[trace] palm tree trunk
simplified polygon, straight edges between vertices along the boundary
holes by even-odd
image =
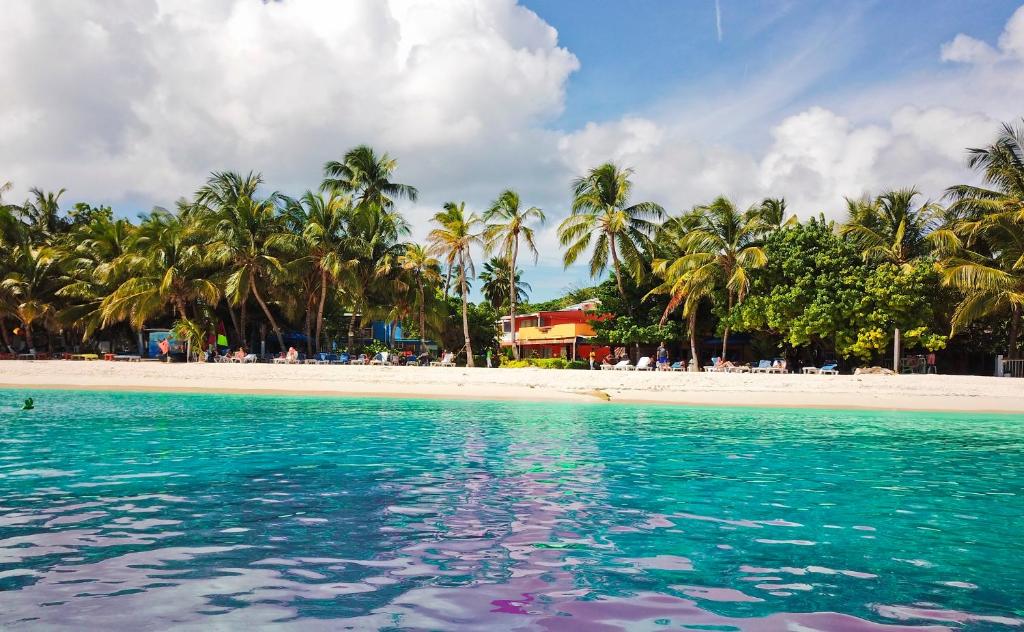
[[[238,320],[233,309],[232,308],[229,301],[226,298],[225,301],[231,322],[241,344],[241,340],[245,337],[241,333],[241,331]]]
[[[5,320],[0,316],[0,335],[2,335],[2,340],[5,347],[9,353],[13,353],[13,349],[11,345],[11,342]]]
[[[32,329],[30,321],[29,322],[24,323],[24,330],[25,338],[27,345],[27,351],[30,353],[34,353],[33,340]]]
[[[355,332],[355,321],[359,306],[356,302],[352,307],[352,311],[349,319],[347,332],[348,346],[348,351],[351,355],[355,350],[354,344]]]
[[[326,301],[327,285],[327,274],[326,270],[321,270],[321,289],[316,324],[315,342],[318,352],[320,349],[322,328],[323,326],[323,315]]]
[[[631,302],[627,300],[622,277],[619,260],[615,244],[614,235],[608,233],[610,254],[613,264],[613,270],[615,275],[618,288],[621,297],[626,304],[629,315],[633,318],[633,308]]]
[[[1019,356],[1018,343],[1021,315],[1021,307],[1018,305],[1012,305],[1011,318],[1009,333],[1009,338],[1008,359],[1017,359]]]
[[[444,289],[444,296],[446,300],[449,298],[449,292],[451,283],[451,279],[453,268],[453,262],[448,265],[446,275]]]
[[[269,309],[259,292],[257,287],[254,281],[254,277],[250,277],[250,287],[254,295],[271,325],[279,344],[280,351],[285,349],[282,335],[276,320]]]
[[[465,347],[467,355],[467,366],[472,368],[474,365],[473,352],[471,343],[468,319],[468,290],[466,280],[466,268],[464,264],[464,256],[462,251],[460,251],[460,284],[462,295],[462,315],[465,343]]]
[[[699,371],[699,360],[697,350],[696,325],[697,315],[697,308],[694,306],[688,319],[689,321],[689,332],[692,370]]]
[[[419,319],[420,339],[420,352],[421,354],[425,352],[425,319],[424,292],[422,278],[418,276]]]
[[[305,310],[304,329],[304,333],[306,337],[307,356],[311,356],[314,352],[313,347],[313,339],[311,335],[313,322],[313,316],[312,305],[307,301],[307,309]],[[315,351],[319,352],[319,345]]]
[[[722,347],[722,356],[723,362],[726,358],[727,345],[729,332],[729,327],[727,324],[723,332]],[[733,295],[731,291],[728,294],[728,313],[732,313],[731,312],[733,305]]]
[[[516,340],[516,309],[517,291],[515,279],[516,277],[516,263],[518,252],[518,234],[513,241],[513,247],[510,262],[510,277],[509,281],[510,289],[510,316],[511,342],[514,358],[515,360],[519,360],[520,356]]]
[[[240,307],[240,324],[241,328],[240,333],[241,337],[240,346],[244,348],[248,347],[247,333],[248,335],[247,326],[247,297],[243,297]]]

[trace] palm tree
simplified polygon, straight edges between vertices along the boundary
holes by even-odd
[[[474,213],[466,214],[465,202],[449,202],[444,205],[444,210],[435,215],[434,221],[439,225],[427,235],[431,243],[429,253],[444,256],[450,261],[457,259],[459,267],[459,280],[461,291],[463,329],[467,356],[467,366],[474,367],[474,362],[468,320],[468,290],[466,282],[467,274],[473,274],[473,264],[470,250],[471,246],[483,243],[481,231],[482,219]]]
[[[440,282],[440,265],[438,260],[430,255],[427,248],[419,244],[407,244],[405,254],[399,257],[398,261],[402,268],[413,276],[417,294],[418,318],[420,338],[420,352],[423,353],[425,349],[425,309],[426,303],[424,285],[426,283],[435,284]]]
[[[515,341],[516,329],[515,324],[516,306],[519,293],[516,287],[519,272],[516,268],[521,236],[523,242],[534,257],[535,264],[538,257],[533,228],[528,224],[533,220],[542,225],[546,219],[541,209],[534,207],[523,209],[519,195],[510,189],[502,192],[484,214],[484,220],[489,223],[484,233],[488,252],[500,251],[506,263],[505,270],[509,287],[507,293],[511,327],[511,343],[515,359],[519,359],[519,351]]]
[[[214,304],[220,296],[220,289],[208,278],[203,253],[202,236],[175,215],[159,209],[149,214],[142,222],[129,250],[114,260],[113,266],[124,270],[129,277],[103,299],[100,305],[103,326],[126,320],[137,330],[141,330],[146,322],[166,312],[169,307],[181,320],[189,320],[188,307],[198,301]]]
[[[944,283],[959,289],[965,295],[954,311],[951,325],[952,335],[971,321],[992,314],[1010,312],[1008,357],[1019,358],[1018,342],[1022,309],[1024,305],[1024,118],[1019,126],[1004,124],[995,142],[989,147],[968,149],[968,167],[982,171],[985,184],[990,188],[967,185],[958,185],[947,189],[946,195],[953,201],[948,210],[950,225],[934,232],[932,241],[939,246],[941,271]]]
[[[764,222],[769,231],[794,225],[799,221],[795,214],[788,214],[786,200],[783,198],[764,198],[760,203],[751,208],[750,212]]]
[[[34,243],[41,243],[62,231],[67,225],[66,221],[60,216],[59,199],[66,192],[63,188],[55,192],[45,192],[38,188],[30,188],[31,199],[18,209],[22,217],[28,224]]]
[[[573,184],[573,199],[571,215],[559,225],[558,234],[562,246],[566,248],[563,259],[566,267],[572,264],[594,243],[590,264],[591,275],[596,276],[606,269],[610,259],[621,297],[627,301],[622,275],[623,262],[636,279],[642,278],[644,265],[644,252],[651,250],[651,239],[656,227],[654,220],[660,220],[664,215],[663,208],[651,201],[628,205],[632,184],[630,180],[632,169],[620,169],[612,163],[606,163],[589,171],[587,176],[576,179]]]
[[[69,304],[58,313],[58,320],[82,331],[82,340],[88,340],[99,329],[104,327],[103,300],[123,283],[131,273],[124,265],[125,255],[132,251],[138,231],[132,223],[125,219],[113,220],[105,216],[101,216],[77,229],[75,236],[76,243],[62,255],[61,267],[66,271],[60,289],[56,292],[57,296],[68,300]]]
[[[662,272],[661,276],[675,288],[704,296],[711,292],[711,288],[725,288],[729,313],[735,304],[742,303],[749,288],[749,270],[761,267],[768,261],[760,240],[767,228],[756,211],[740,212],[730,200],[720,196],[708,205],[695,207],[690,213],[676,222],[676,237],[681,255],[671,262],[661,261],[654,266]],[[726,356],[729,331],[728,323],[724,329],[722,339],[722,357]]]
[[[307,191],[299,201],[288,200],[286,214],[295,232],[301,235],[303,250],[318,277],[319,291],[315,329],[315,348],[320,351],[324,312],[329,284],[338,281],[344,270],[350,267],[352,262],[346,249],[347,238],[345,230],[353,212],[349,197],[330,192],[327,196]]]
[[[400,283],[398,258],[406,252],[406,245],[399,240],[410,233],[407,221],[397,211],[384,209],[372,202],[358,209],[349,216],[345,229],[346,238],[344,248],[351,262],[343,276],[343,285],[352,306],[352,313],[348,323],[348,349],[354,351],[355,324],[370,316],[377,297],[383,302],[390,301]]]
[[[509,305],[510,301],[509,292],[514,289],[517,302],[525,302],[528,298],[527,292],[532,291],[532,287],[527,283],[521,280],[522,271],[517,269],[513,278],[510,273],[507,260],[499,257],[494,257],[484,263],[479,277],[482,282],[481,290],[485,299],[496,309],[500,309]],[[508,278],[512,278],[512,284],[508,283]]]
[[[321,186],[321,190],[352,194],[357,207],[373,205],[389,211],[393,208],[395,199],[402,198],[415,202],[418,195],[417,189],[409,185],[391,182],[390,178],[397,167],[397,161],[386,153],[378,157],[372,148],[366,145],[360,145],[347,152],[341,161],[328,161],[324,167],[324,179]]]
[[[873,201],[863,200],[847,200],[850,217],[839,229],[840,235],[849,239],[861,249],[865,260],[878,260],[904,265],[916,258],[928,254],[930,250],[928,236],[937,226],[941,213],[941,207],[928,201],[917,207],[913,199],[920,193],[914,188],[887,191]]]
[[[0,287],[4,294],[6,310],[21,322],[26,343],[30,353],[34,353],[33,332],[33,324],[39,321],[45,322],[53,318],[56,312],[53,296],[54,286],[57,272],[56,259],[52,250],[35,246],[26,242],[14,249],[13,256]]]

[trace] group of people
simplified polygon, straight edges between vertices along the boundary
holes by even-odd
[[[661,342],[656,351],[653,361],[655,367],[659,370],[671,370],[668,351],[665,342]],[[615,357],[610,351],[601,361],[600,365],[609,366],[614,366],[618,360],[625,359],[625,353]],[[601,368],[597,361],[597,357],[596,352],[592,350],[589,354],[589,369],[596,370]]]

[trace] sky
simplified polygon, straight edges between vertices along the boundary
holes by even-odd
[[[761,4],[738,0],[648,0],[628,3],[605,0],[281,0],[117,0],[77,4],[50,0],[0,0],[0,180],[15,185],[7,199],[20,200],[31,186],[68,190],[61,201],[109,205],[127,218],[193,193],[212,170],[260,171],[268,189],[293,194],[318,187],[323,163],[364,142],[398,159],[397,180],[419,188],[419,201],[400,205],[418,240],[426,236],[429,217],[447,200],[462,200],[478,212],[509,187],[548,215],[538,235],[539,258],[521,261],[535,301],[552,298],[568,287],[592,284],[585,264],[563,268],[555,228],[568,213],[571,180],[607,160],[634,169],[634,201],[656,201],[675,214],[724,194],[743,207],[766,196],[783,197],[798,215],[843,218],[844,199],[912,185],[933,200],[949,185],[977,179],[964,165],[964,148],[990,143],[1002,122],[1024,117],[1024,7],[1019,0],[911,0],[891,1],[787,0]]]

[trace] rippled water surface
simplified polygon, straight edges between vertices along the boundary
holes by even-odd
[[[204,628],[567,630],[862,630],[907,628],[1012,630],[1024,624],[1024,417],[795,410],[705,409],[639,406],[105,393],[0,391],[0,627],[7,629],[133,629]],[[36,410],[19,412],[15,405],[27,394],[35,395]]]

